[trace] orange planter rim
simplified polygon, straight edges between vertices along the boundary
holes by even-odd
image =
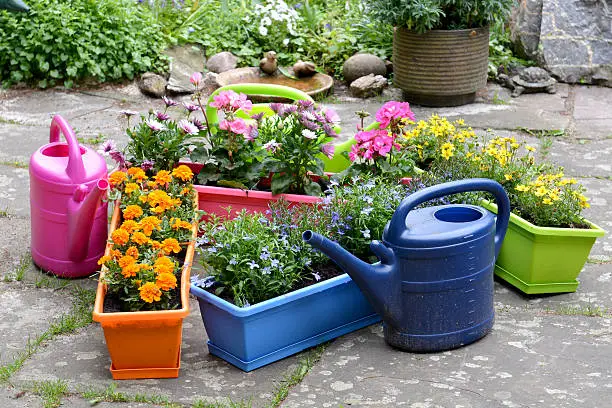
[[[105,267],[102,268],[98,282],[93,313],[93,320],[102,324],[109,323],[115,323],[137,321],[145,321],[171,319],[182,319],[188,316],[189,312],[189,304],[190,272],[193,261],[193,251],[188,250],[182,267],[180,295],[182,307],[180,309],[172,310],[121,312],[105,313],[103,310],[104,299],[107,289],[107,285],[103,283],[103,279],[105,272]],[[119,205],[116,201],[109,230],[109,237],[112,234],[119,222],[121,214]],[[187,247],[194,247],[197,236],[197,220],[194,220],[192,230],[192,238]],[[106,247],[105,255],[109,254],[113,243],[109,241]],[[198,195],[194,192],[194,208],[198,209]]]

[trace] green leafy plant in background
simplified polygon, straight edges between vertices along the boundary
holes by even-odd
[[[505,22],[499,21],[491,25],[490,29],[489,52],[489,62],[488,73],[490,78],[495,78],[499,72],[499,70],[506,71],[510,69],[514,66],[533,66],[534,62],[519,58],[512,52],[512,42],[510,38],[510,34],[505,25]]]
[[[71,88],[75,82],[87,79],[99,82],[132,78],[139,73],[150,70],[157,71],[165,69],[165,63],[161,53],[165,43],[164,38],[149,11],[128,0],[64,0],[51,2],[40,0],[32,0],[28,2],[31,12],[17,14],[0,10],[0,80],[3,86],[24,82],[44,88],[61,84]]]
[[[516,0],[482,0],[476,1],[466,0],[371,0],[367,2],[367,8],[375,18],[384,23],[407,28],[422,33],[434,29],[461,29],[481,27],[505,18],[509,13]]]

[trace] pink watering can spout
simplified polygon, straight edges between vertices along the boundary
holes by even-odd
[[[71,261],[78,262],[86,258],[89,249],[90,235],[98,207],[108,188],[110,183],[105,179],[99,179],[91,192],[86,185],[82,184],[76,187],[72,199],[68,205],[68,239],[69,257]]]

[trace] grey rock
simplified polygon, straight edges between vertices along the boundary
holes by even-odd
[[[174,93],[190,93],[194,92],[194,88],[189,79],[194,72],[203,72],[205,69],[205,60],[204,51],[199,45],[186,45],[179,46],[166,50],[165,54],[171,58],[170,75],[167,87],[168,91]]]
[[[543,0],[526,0],[519,3],[513,11],[510,21],[510,32],[514,47],[518,55],[524,58],[536,58],[538,51],[538,46],[540,38],[540,28],[542,17],[542,12]]]
[[[589,65],[589,57],[588,50],[584,42],[577,40],[572,40],[557,38],[551,38],[541,37],[541,41],[543,49],[543,56],[546,66],[550,67],[558,65]]]
[[[230,52],[225,51],[216,54],[210,57],[207,63],[208,70],[214,73],[220,73],[234,69],[237,67],[238,58]]]
[[[221,86],[218,81],[218,74],[211,72],[209,72],[204,75],[201,86],[202,86],[201,91],[204,94],[208,95],[212,93]]]
[[[161,97],[165,95],[167,83],[166,79],[162,76],[151,72],[148,72],[143,74],[138,82],[139,89],[145,94],[150,96],[157,97]]]
[[[343,74],[347,83],[351,83],[361,77],[371,74],[385,76],[387,72],[387,69],[384,61],[373,54],[364,53],[354,55],[345,62],[343,66]]]
[[[376,96],[381,94],[383,90],[387,85],[387,79],[381,75],[370,74],[359,78],[353,81],[350,85],[350,90],[354,97],[365,98]]]

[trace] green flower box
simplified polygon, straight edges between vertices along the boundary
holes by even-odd
[[[542,227],[536,226],[516,215],[511,213],[509,226],[496,263],[495,274],[499,277],[527,294],[539,294],[569,292],[575,292],[578,285],[577,277],[585,263],[596,239],[605,235],[605,231],[589,221],[585,220],[593,228],[585,229]],[[482,202],[482,206],[495,213],[497,209],[496,205],[488,202]]]

